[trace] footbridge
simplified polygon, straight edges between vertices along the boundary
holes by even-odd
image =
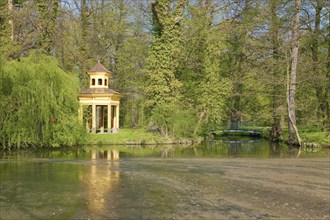
[[[250,130],[238,130],[234,129],[236,130],[225,130],[213,131],[209,132],[214,135],[227,135],[244,136],[256,136],[260,137],[261,136],[261,132]]]

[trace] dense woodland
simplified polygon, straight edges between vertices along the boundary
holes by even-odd
[[[289,130],[289,142],[299,144],[299,130],[329,131],[330,121],[329,95],[330,79],[330,2],[325,0],[120,0],[1,0],[0,5],[0,110],[0,138],[3,146],[17,146],[43,145],[47,146],[72,145],[81,141],[84,131],[77,120],[78,103],[76,93],[88,86],[86,72],[100,60],[112,73],[109,87],[124,94],[121,105],[121,127],[147,127],[169,137],[196,137],[215,129],[227,127],[230,122],[237,122],[242,125],[271,127],[270,135],[273,140],[283,139],[283,130]]]

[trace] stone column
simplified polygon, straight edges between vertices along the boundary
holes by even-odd
[[[116,108],[116,129],[119,130],[119,105],[117,105]]]
[[[104,106],[100,106],[100,112],[101,110],[100,115],[101,119],[100,124],[100,133],[104,133]]]
[[[108,121],[108,133],[111,133],[111,128],[112,130],[111,125],[112,118],[111,111],[111,104],[108,104],[108,109],[107,113]]]
[[[96,133],[96,106],[94,103],[92,106],[92,133]]]
[[[118,133],[119,124],[118,121],[119,123],[118,116],[119,112],[118,111],[118,105],[116,106],[114,106],[114,124],[113,133]]]

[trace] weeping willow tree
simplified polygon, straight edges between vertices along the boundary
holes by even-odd
[[[32,54],[30,57],[23,58],[19,61],[1,62],[0,73],[0,107],[1,111],[0,124],[0,137],[2,148],[22,147],[33,146],[44,146],[48,147],[73,145],[82,141],[84,130],[79,124],[77,115],[78,103],[76,96],[78,89],[78,82],[74,76],[63,71],[58,65],[54,58],[43,55]]]

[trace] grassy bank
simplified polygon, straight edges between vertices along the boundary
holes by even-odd
[[[168,137],[164,137],[157,133],[147,131],[143,128],[121,128],[119,133],[113,134],[88,134],[85,144],[89,144],[93,145],[97,144],[100,145],[104,144],[119,145],[133,145],[154,144],[161,144],[184,143],[191,143],[192,140],[188,139],[173,139]]]
[[[157,133],[147,131],[143,128],[123,128],[116,134],[85,134],[87,135],[85,144],[90,145],[108,145],[106,144],[115,145],[136,145],[161,144],[184,143],[190,143],[194,140],[181,138],[182,139],[175,139],[167,137],[164,137]],[[324,147],[330,147],[330,139],[328,132],[323,132],[307,131],[301,130],[299,133],[302,139],[302,142]],[[269,138],[269,127],[243,127],[239,129],[246,130],[251,130],[256,131],[261,133],[264,138]],[[283,142],[287,142],[288,133],[285,128],[283,135]]]
[[[300,134],[302,141],[302,142],[307,143],[314,143],[317,145],[324,147],[330,148],[330,139],[329,132],[323,132],[301,131]]]
[[[305,129],[301,129],[300,131],[299,129],[299,134],[302,140],[302,143],[307,144],[312,144],[317,146],[326,147],[330,148],[330,133],[328,132],[306,130]],[[261,133],[263,137],[268,138],[269,138],[270,132],[271,127],[240,127],[240,129],[245,130],[251,130],[256,131]],[[287,142],[288,136],[288,129],[284,129],[283,132],[283,142]]]

